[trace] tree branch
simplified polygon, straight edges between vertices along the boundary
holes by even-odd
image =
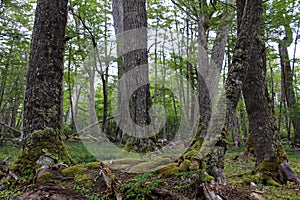
[[[22,135],[23,133],[23,132],[12,127],[8,125],[2,121],[0,121],[0,125],[13,131]]]

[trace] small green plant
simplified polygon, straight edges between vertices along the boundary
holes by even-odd
[[[146,173],[141,176],[137,177],[137,180],[134,182],[131,181],[127,183],[123,184],[122,188],[121,186],[121,191],[123,195],[124,193],[124,199],[130,199],[143,200],[147,199],[147,197],[151,192],[154,187],[158,186],[158,185],[160,182],[160,180],[151,180],[152,173]]]

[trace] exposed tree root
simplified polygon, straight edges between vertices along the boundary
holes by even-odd
[[[280,169],[283,175],[285,176],[284,179],[288,181],[294,182],[298,184],[300,184],[300,180],[292,170],[290,166],[287,161],[286,159],[280,166]]]

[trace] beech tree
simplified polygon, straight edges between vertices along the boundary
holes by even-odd
[[[140,76],[139,78],[135,77],[129,76],[127,80],[129,84],[127,85],[119,85],[119,98],[118,102],[119,110],[128,109],[123,107],[127,105],[124,98],[124,93],[130,92],[132,85],[136,85],[139,81],[143,80],[149,83],[148,70],[147,40],[147,23],[146,0],[113,0],[113,15],[115,32],[117,36],[117,40],[121,39],[126,44],[118,44],[118,76],[120,78],[129,71],[134,69],[139,71]],[[149,84],[145,84],[135,90],[130,99],[129,108],[130,117],[136,126],[144,127],[150,124],[151,120],[149,114],[149,110],[151,106],[151,100]],[[137,138],[131,137],[127,138],[125,134],[123,136],[123,130],[118,129],[118,134],[122,134],[123,140],[130,149],[134,140],[135,142]],[[140,34],[138,39],[133,37],[134,33],[127,36],[125,32],[132,31],[138,30]],[[123,113],[121,113],[119,127],[122,127],[122,124],[128,123],[128,119],[124,118]],[[131,48],[137,45],[143,47],[140,49],[134,49],[126,53],[126,48],[132,49]],[[144,151],[145,146],[141,146],[137,149]],[[134,126],[130,129],[134,131]],[[136,133],[130,133],[134,135]],[[136,80],[140,78],[141,80]],[[123,92],[123,95],[120,93]]]
[[[50,159],[55,162],[62,160],[67,163],[71,162],[70,158],[67,154],[60,137],[60,130],[62,123],[62,107],[63,89],[62,85],[64,64],[63,66],[63,56],[65,41],[65,29],[67,21],[67,0],[38,0],[37,5],[31,43],[29,64],[27,72],[27,81],[24,105],[24,115],[23,124],[24,128],[23,147],[23,152],[11,170],[21,173],[29,173],[34,172],[33,170],[37,160]]]
[[[242,90],[245,100],[245,104],[249,119],[249,131],[252,138],[256,156],[256,172],[262,175],[262,180],[269,184],[276,185],[279,183],[284,183],[289,180],[290,181],[300,182],[299,178],[290,169],[284,149],[281,144],[280,137],[275,125],[275,121],[267,91],[266,84],[266,56],[265,43],[261,32],[262,22],[263,4],[262,0],[247,1],[239,1],[237,4],[238,37],[234,51],[233,59],[227,80],[226,91],[229,113],[231,109],[236,109],[237,104],[240,97],[240,93]]]

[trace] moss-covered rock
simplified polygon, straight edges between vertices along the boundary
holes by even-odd
[[[46,128],[42,130],[36,130],[26,139],[25,143],[24,148],[21,154],[13,164],[10,170],[15,173],[22,176],[25,175],[30,175],[35,174],[36,168],[39,168],[37,161],[42,157],[46,157],[51,159],[54,163],[63,162],[67,164],[67,165],[71,165],[75,163],[75,162],[70,156],[66,150],[63,142],[61,139],[59,131],[51,128]]]
[[[37,177],[36,182],[39,183],[48,183],[53,181],[53,174],[50,172],[46,172]]]
[[[87,169],[87,167],[83,165],[75,165],[70,167],[69,167],[63,170],[62,171],[62,175],[66,177],[75,177],[77,175],[84,174],[84,173]]]
[[[87,168],[88,169],[98,169],[100,166],[100,162],[92,162],[88,163],[85,165]]]
[[[168,177],[178,173],[181,172],[179,167],[177,163],[170,163],[170,164],[157,167],[155,170],[163,177]]]
[[[140,173],[148,171],[154,171],[158,166],[165,165],[171,162],[172,161],[168,158],[163,158],[157,157],[150,161],[141,163],[132,167],[130,171],[134,173]]]

